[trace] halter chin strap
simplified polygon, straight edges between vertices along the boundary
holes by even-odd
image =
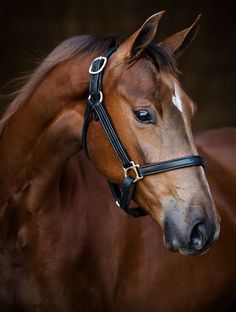
[[[146,176],[182,168],[194,166],[204,166],[204,161],[202,157],[198,155],[187,156],[170,160],[143,165],[136,164],[131,159],[122,144],[115,130],[103,104],[102,81],[102,75],[108,59],[112,53],[117,49],[113,48],[107,51],[101,56],[95,59],[92,63],[89,69],[90,77],[89,95],[84,116],[84,123],[82,135],[82,140],[83,148],[87,157],[89,157],[87,147],[86,136],[89,125],[92,120],[100,121],[103,128],[124,170],[124,180],[121,187],[114,183],[108,182],[117,205],[123,209],[126,213],[134,217],[138,217],[147,215],[147,212],[141,207],[129,208],[130,201],[133,197],[135,190],[135,183]]]

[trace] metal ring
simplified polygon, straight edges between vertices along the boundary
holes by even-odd
[[[89,73],[93,75],[96,74],[100,73],[104,68],[107,62],[107,58],[103,56],[98,56],[100,57],[95,58],[90,66],[89,71]],[[94,71],[93,68],[93,64],[97,61],[99,60],[101,61],[102,59],[103,61],[102,65],[99,69]]]
[[[97,100],[97,102],[101,103],[103,100],[103,95],[102,91],[98,91],[100,97],[98,102]],[[91,93],[88,97],[88,100],[91,100],[91,96],[92,98]]]
[[[103,95],[102,91],[99,91],[100,99],[99,97],[99,102],[100,104],[103,100]]]
[[[118,207],[120,207],[120,204],[118,200],[115,201],[115,202]]]

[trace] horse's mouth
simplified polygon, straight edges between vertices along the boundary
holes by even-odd
[[[166,240],[165,237],[163,239],[165,247],[172,252],[178,252],[183,255],[187,256],[191,256],[202,255],[206,253],[212,245],[213,244],[213,240],[209,241],[203,248],[196,250],[198,249],[196,249],[185,247],[179,244],[175,238],[173,238],[170,240]]]
[[[206,253],[209,250],[210,246],[207,246],[207,247],[199,251],[193,250],[191,249],[181,248],[180,247],[178,251],[183,255],[192,256],[198,255],[202,255]]]

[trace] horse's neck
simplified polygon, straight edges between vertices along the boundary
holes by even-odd
[[[65,162],[75,153],[80,149],[81,136],[83,121],[83,114],[85,107],[85,97],[88,91],[88,85],[89,75],[87,71],[93,55],[89,55],[85,57],[79,57],[64,64],[59,65],[44,78],[31,95],[20,107],[9,120],[0,140],[0,151],[1,155],[0,164],[0,206],[13,199],[17,199],[27,190],[33,186],[35,191],[31,190],[32,195],[30,200],[34,202],[41,199],[40,194],[46,191],[49,193],[53,185],[55,190],[55,183]]]

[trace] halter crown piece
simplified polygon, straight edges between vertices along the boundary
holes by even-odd
[[[147,213],[142,207],[129,208],[130,201],[133,197],[135,190],[135,184],[146,176],[161,173],[167,171],[194,166],[204,166],[204,161],[202,157],[198,155],[194,155],[143,165],[136,164],[131,159],[121,142],[115,130],[103,104],[102,81],[102,76],[108,59],[115,50],[116,52],[116,48],[111,48],[101,56],[94,59],[89,69],[90,77],[89,95],[84,116],[84,122],[82,136],[82,142],[84,151],[87,157],[89,157],[87,147],[86,136],[89,125],[92,120],[100,121],[103,128],[124,170],[124,180],[121,187],[114,183],[108,182],[117,205],[121,208],[128,214],[134,217],[138,217],[147,215]],[[130,172],[133,172],[133,176],[129,176]]]

